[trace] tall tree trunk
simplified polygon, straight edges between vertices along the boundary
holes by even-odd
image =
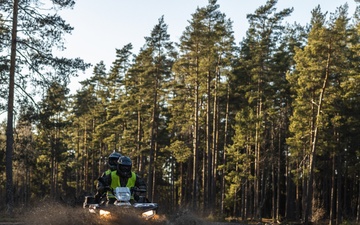
[[[154,201],[153,196],[153,179],[154,173],[153,175],[154,169],[154,157],[156,144],[157,138],[157,95],[158,81],[156,77],[155,79],[154,93],[153,102],[153,109],[151,121],[152,121],[151,125],[150,138],[151,142],[150,147],[149,159],[148,180],[148,197],[150,201]]]
[[[357,183],[358,189],[357,204],[357,208],[356,206],[357,210],[356,221],[358,224],[360,221],[360,182],[358,179]]]
[[[50,171],[51,171],[50,176],[51,174],[50,183],[50,194],[51,198],[55,198],[55,154],[56,138],[56,134],[53,136],[51,133],[50,135]]]
[[[13,173],[12,166],[13,146],[14,142],[13,131],[13,121],[14,99],[14,91],[15,75],[17,40],[17,35],[18,13],[18,0],[14,0],[13,7],[12,35],[11,52],[10,70],[9,79],[9,85],[8,108],[7,120],[6,139],[6,212],[9,216],[13,216],[14,199],[13,192]]]
[[[136,149],[139,154],[138,167],[138,171],[144,171],[144,164],[142,154],[140,154],[141,150],[142,135],[142,131],[141,116],[142,118],[141,112],[139,109],[137,112],[137,143],[136,145],[137,149]],[[141,102],[141,100],[139,100],[138,104],[142,103]]]
[[[175,162],[176,164],[175,160],[172,159],[174,158],[172,155],[171,164],[171,170],[170,174],[171,182],[171,197],[170,201],[171,205],[170,211],[172,212],[176,211],[174,210],[176,206],[175,204],[178,202],[176,197],[178,192],[177,190],[177,186],[175,186],[175,169],[176,167]],[[181,187],[181,183],[180,181],[180,185]]]
[[[79,122],[76,128],[76,146],[75,161],[77,162],[81,162],[80,157],[80,140],[79,136],[80,136]],[[78,168],[80,167],[76,167],[75,171],[76,175],[76,196],[78,196],[80,195],[82,190],[80,180],[81,182],[81,169]]]
[[[237,204],[238,206],[237,201],[233,201],[233,216],[236,217],[237,213]],[[233,195],[233,198],[236,199],[237,199],[237,192],[235,191]]]
[[[276,182],[275,173],[276,175],[275,163],[273,163],[271,167],[272,168],[271,173],[271,179],[273,189],[272,187],[272,222],[274,223],[276,219],[276,209],[277,207],[276,202],[277,204],[276,197],[277,197],[276,194],[277,194],[276,189]]]
[[[224,203],[226,190],[225,189],[225,174],[226,170],[225,166],[226,162],[226,154],[225,150],[227,146],[228,123],[229,117],[229,103],[230,99],[229,95],[230,91],[229,82],[227,85],[226,108],[225,117],[224,138],[224,149],[222,152],[222,161],[223,167],[221,175],[221,183],[222,181],[221,188],[221,212],[224,213],[225,211]]]
[[[291,171],[288,154],[288,151],[286,151],[285,154],[285,167],[286,165],[285,172],[285,193],[286,198],[285,205],[285,218],[290,218],[290,213],[294,211],[292,210],[291,205],[291,200],[292,194],[290,186],[291,178]]]
[[[207,195],[208,185],[208,176],[207,163],[208,159],[207,157],[208,153],[206,149],[203,151],[203,154],[202,159],[203,157],[202,164],[202,170],[201,178],[198,179],[201,179],[202,191],[203,194],[201,197],[199,196],[201,206],[204,214],[209,210],[208,207],[208,198],[209,196]],[[207,139],[207,134],[205,138]],[[207,141],[205,141],[206,143],[207,146]],[[202,197],[202,199],[200,198]]]
[[[336,206],[335,204],[336,210],[336,224],[341,224],[342,220],[342,214],[343,210],[342,203],[343,202],[342,197],[342,187],[343,189],[342,175],[343,174],[342,167],[339,165],[343,165],[342,164],[341,156],[338,156],[336,160],[337,160],[336,164],[340,166],[337,166],[337,179],[336,183],[337,188],[336,199]],[[345,188],[347,187],[343,187]],[[344,189],[345,190],[347,189]]]
[[[280,129],[279,133],[278,146],[277,165],[277,170],[276,177],[277,175],[276,196],[276,211],[275,216],[276,214],[276,220],[275,222],[279,223],[280,219],[280,206],[281,190],[283,186],[283,181],[281,173],[282,169],[281,168],[281,159],[283,149],[282,148],[282,139],[281,130],[283,129]]]
[[[306,197],[308,194],[307,186],[308,180],[307,180],[304,175],[303,177],[301,177],[301,187],[299,187],[300,185],[295,185],[299,188],[297,188],[297,198],[299,202],[297,209],[302,210],[302,220],[305,221],[305,218],[304,218],[306,210],[306,203],[307,199]],[[304,162],[301,169],[304,174],[306,170],[306,166]]]
[[[206,207],[204,207],[210,214],[213,207],[212,204],[211,198],[212,200],[212,194],[211,190],[212,182],[213,175],[212,174],[213,158],[211,144],[212,140],[211,135],[211,93],[210,89],[211,75],[210,71],[208,71],[207,76],[207,88],[206,86],[207,94],[207,107],[206,112],[207,110],[206,117],[206,142],[207,162],[207,181],[206,188],[207,192],[208,193],[204,192],[204,202]]]
[[[247,192],[248,194],[247,190],[248,184],[250,182],[246,182],[244,178],[242,178],[240,186],[241,194],[241,204],[240,215],[239,215],[243,221],[246,220],[247,216],[248,203]]]
[[[258,119],[258,121],[256,121],[255,142],[255,150],[254,148],[255,154],[255,161],[254,166],[255,164],[254,173],[254,213],[255,219],[261,219],[260,216],[261,211],[260,206],[260,199],[261,187],[260,182],[261,182],[260,178],[261,174],[260,163],[261,156],[260,155],[261,146],[260,135],[260,122],[261,124],[260,119],[262,112],[262,102],[259,96],[257,107],[256,110],[256,116]],[[257,91],[260,93],[260,90]]]
[[[331,47],[328,54],[325,76],[325,77],[323,81],[323,85],[321,90],[320,93],[317,105],[317,112],[316,114],[314,128],[313,133],[313,137],[311,143],[311,151],[309,157],[309,177],[307,185],[307,190],[304,219],[304,224],[307,225],[309,221],[309,216],[311,215],[312,209],[313,187],[314,171],[316,160],[316,150],[318,138],[318,133],[320,122],[321,121],[319,121],[325,92],[327,85],[330,73],[330,71]]]
[[[276,180],[277,179],[276,174],[276,169],[277,163],[275,163],[277,158],[276,157],[277,155],[275,151],[275,143],[274,145],[275,139],[275,133],[274,124],[272,121],[271,128],[270,127],[271,131],[270,149],[273,156],[273,157],[271,160],[271,162],[273,162],[271,166],[271,177],[272,195],[272,199],[271,197],[272,204],[272,208],[271,212],[272,216],[272,222],[274,223],[276,218],[277,206],[277,200],[276,202],[277,196],[277,185],[278,187]]]
[[[219,139],[219,112],[218,95],[218,91],[217,93],[219,82],[219,77],[220,75],[218,70],[216,77],[215,76],[214,94],[214,98],[213,102],[214,106],[213,107],[213,130],[212,153],[213,157],[212,162],[213,160],[212,171],[213,169],[212,174],[211,190],[212,196],[211,195],[212,210],[214,211],[215,208],[218,208],[218,205],[216,205],[216,199],[218,195],[216,191],[217,172],[218,162],[218,151],[219,145],[218,147]]]
[[[295,219],[295,215],[299,213],[299,211],[297,207],[298,203],[297,194],[297,190],[299,186],[300,185],[296,185],[296,188],[293,182],[291,169],[291,163],[289,162],[288,151],[287,151],[285,155],[285,159],[286,165],[285,171],[286,177],[285,176],[286,188],[286,193],[285,218],[291,220]],[[297,220],[299,218],[297,217],[296,217]]]
[[[193,195],[192,198],[193,204],[193,210],[197,208],[198,195],[197,197],[198,187],[198,177],[197,173],[198,165],[198,129],[199,123],[198,119],[199,105],[199,87],[198,80],[197,78],[195,83],[194,98],[194,116],[193,137],[193,171],[192,175],[193,179],[192,190]],[[196,75],[198,78],[198,71],[196,71]]]
[[[244,219],[248,218],[250,215],[250,217],[254,217],[254,200],[253,200],[255,195],[254,194],[254,188],[255,190],[254,183],[252,182],[248,182],[248,179],[245,180],[245,177],[243,183],[247,184],[246,185],[245,195],[246,199],[244,212],[245,217]],[[247,157],[250,157],[253,153],[252,147],[250,144],[246,146],[246,151]],[[247,167],[245,174],[246,173],[251,174],[251,170],[253,169],[252,165],[252,161],[249,161]]]
[[[88,174],[89,168],[89,158],[87,142],[87,122],[85,119],[85,130],[83,136],[83,143],[84,165],[84,184],[85,190],[89,190],[89,184],[88,180],[89,180]]]
[[[156,182],[156,167],[155,163],[157,158],[158,150],[157,151],[158,147],[158,143],[156,140],[154,148],[154,152],[153,169],[153,173],[152,188],[151,187],[152,193],[152,202],[156,201],[155,198],[156,197],[155,192],[156,188],[155,190]]]
[[[179,192],[178,192],[180,196],[176,195],[180,199],[176,199],[178,204],[176,204],[176,210],[178,207],[178,205],[182,205],[185,201],[185,197],[186,189],[185,187],[188,185],[186,185],[187,180],[184,174],[184,164],[185,163],[181,162],[179,163],[179,167],[175,167],[178,168],[180,180],[179,185]]]
[[[333,153],[332,156],[332,169],[331,182],[330,199],[330,214],[329,225],[335,225],[335,198],[336,184],[335,186],[336,176],[335,172],[336,168],[335,164],[336,162],[335,158],[335,153]]]

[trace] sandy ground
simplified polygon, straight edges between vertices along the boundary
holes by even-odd
[[[228,223],[210,222],[200,218],[188,211],[179,213],[170,217],[172,218],[160,214],[156,216],[156,219],[145,220],[134,214],[119,212],[114,214],[110,217],[104,218],[105,217],[100,218],[97,214],[91,214],[88,210],[81,207],[72,207],[54,203],[45,203],[30,208],[22,209],[18,216],[20,222],[0,222],[0,225],[119,225],[117,224],[126,225],[209,225],[230,225],[235,224],[240,225],[237,223]]]

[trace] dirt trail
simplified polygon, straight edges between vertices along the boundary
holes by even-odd
[[[216,225],[242,225],[239,223],[221,222],[198,222],[194,221],[190,224],[195,225],[201,224]],[[183,222],[179,222],[173,221],[174,222],[166,221],[168,222],[158,223],[154,223],[148,222],[145,224],[154,224],[175,225],[188,225],[188,224]],[[28,225],[23,222],[0,222],[0,225]],[[105,225],[106,223],[104,222],[103,224]],[[44,225],[46,225],[45,223]],[[136,225],[135,223],[134,225]]]
[[[0,225],[26,225],[22,222],[0,222]]]
[[[116,215],[109,219],[100,219],[97,215],[89,213],[88,211],[80,206],[76,207],[67,206],[56,203],[43,202],[43,203],[33,207],[21,210],[16,218],[20,218],[17,220],[22,222],[0,222],[0,225],[119,225],[117,224],[126,225],[211,225],[239,225],[239,223],[230,223],[210,222],[200,218],[188,211],[178,213],[178,214],[171,216],[171,218],[164,215],[159,214],[156,220],[151,220],[147,221],[135,215],[122,214]]]
[[[67,206],[59,203],[42,202],[39,205],[17,210],[18,214],[15,220],[21,222],[0,222],[0,225],[119,225],[117,224],[125,225],[240,225],[240,223],[235,223],[209,222],[191,213],[191,211],[181,211],[174,215],[168,216],[162,215],[161,212],[157,215],[155,220],[149,220],[147,221],[135,215],[120,213],[107,219],[101,218],[97,215],[89,213],[87,209],[82,208],[81,206],[75,207]]]

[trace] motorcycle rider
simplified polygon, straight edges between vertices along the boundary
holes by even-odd
[[[101,177],[98,180],[105,176],[109,174],[113,171],[117,170],[117,162],[118,160],[122,155],[114,150],[109,156],[107,166],[108,164],[108,169],[102,173]],[[102,197],[104,193],[99,193],[98,191],[95,195],[95,198],[96,202],[100,202]],[[110,190],[106,193],[108,196],[108,198],[115,198]],[[98,187],[97,188],[98,190]]]
[[[117,162],[118,160],[122,155],[114,150],[113,153],[110,154],[108,158],[108,168],[109,166],[108,170],[107,170],[101,175],[104,176],[111,173],[111,172],[116,170],[117,168]]]
[[[132,189],[135,187],[145,192],[146,190],[146,184],[144,180],[134,172],[132,170],[132,162],[130,158],[126,156],[121,156],[117,162],[117,170],[113,171],[109,174],[105,176],[100,178],[97,187],[99,193],[103,193],[106,191],[112,190],[118,187],[128,187]],[[112,193],[108,195],[108,203],[112,203],[116,200]],[[138,196],[135,194],[131,197],[136,201],[138,200]]]

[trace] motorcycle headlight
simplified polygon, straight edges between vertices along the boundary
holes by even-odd
[[[104,210],[100,209],[102,210],[99,210],[99,215],[102,217],[110,217],[111,216],[109,211]]]
[[[89,208],[89,212],[92,213],[96,213],[95,209],[91,208]]]
[[[97,204],[90,204],[89,207],[89,212],[92,213],[96,213],[96,210],[99,205]]]
[[[153,210],[148,210],[150,211],[143,212],[142,215],[143,218],[148,219],[154,216],[155,215],[155,211]]]

